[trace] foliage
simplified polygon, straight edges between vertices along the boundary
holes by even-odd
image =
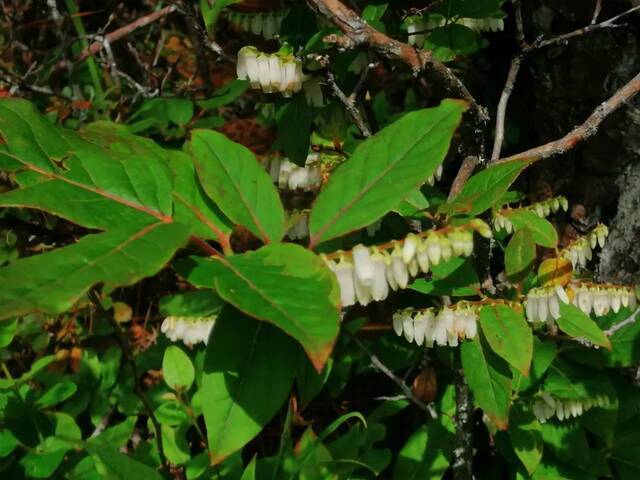
[[[306,63],[302,90],[293,93],[275,88],[285,78],[255,56],[259,82],[229,79],[222,85],[194,94],[158,95],[101,89],[112,74],[93,65],[74,81],[95,95],[83,115],[64,115],[35,98],[0,98],[0,217],[7,222],[0,228],[0,471],[5,478],[121,478],[252,479],[448,478],[459,461],[460,375],[471,392],[470,420],[474,443],[491,450],[491,466],[478,454],[473,466],[519,478],[635,478],[639,472],[640,396],[624,370],[638,363],[638,323],[622,322],[636,311],[636,292],[632,287],[589,283],[592,252],[607,235],[603,225],[567,244],[556,232],[562,201],[555,197],[542,204],[524,205],[516,189],[531,160],[508,161],[479,169],[454,196],[448,197],[472,104],[452,98],[418,98],[413,86],[391,101],[382,90],[346,102],[328,95],[330,87],[308,85],[331,69],[332,90],[357,86],[364,65],[378,61],[368,51],[337,51],[321,39],[337,31],[321,22],[309,26],[310,11],[297,2],[279,19],[269,10],[256,15],[236,0],[199,1],[189,19],[204,38],[229,40],[227,13],[234,12],[234,25],[249,25],[238,38],[269,47],[288,39],[277,55]],[[492,39],[461,20],[503,20],[502,1],[436,1],[420,21],[447,20],[427,33],[423,47],[448,60],[480,52]],[[395,4],[363,2],[363,18],[380,31],[404,36]],[[198,63],[179,40],[156,53],[177,69]],[[364,102],[375,133],[366,137],[352,113]],[[273,37],[258,41],[256,33],[278,27]],[[129,106],[116,108],[117,96],[130,97]],[[413,85],[405,72],[386,74]],[[76,14],[73,28],[84,28]]]

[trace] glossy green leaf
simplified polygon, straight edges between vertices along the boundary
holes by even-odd
[[[496,205],[503,197],[510,186],[528,165],[528,161],[514,161],[495,165],[488,168],[471,177],[457,196],[451,202],[444,204],[440,207],[440,212],[452,215],[476,216]]]
[[[430,280],[420,278],[415,280],[409,287],[411,289],[427,295],[435,295],[439,296],[446,295],[459,297],[460,296],[476,296],[480,287],[480,281],[472,261],[461,257],[454,257],[449,260],[432,267]]]
[[[560,302],[560,317],[556,321],[557,325],[562,331],[575,338],[580,338],[585,339],[594,344],[605,348],[611,350],[611,342],[606,335],[591,318],[574,305],[566,304]]]
[[[521,311],[517,311],[507,305],[495,304],[483,307],[480,312],[480,324],[485,337],[493,351],[526,376],[528,376],[533,353],[533,337],[532,332]]]
[[[454,435],[445,428],[439,420],[434,420],[421,427],[410,436],[398,454],[393,473],[393,480],[439,480],[449,468],[449,460],[453,452]]]
[[[266,243],[279,241],[284,234],[285,215],[277,191],[269,175],[258,162],[250,150],[230,140],[222,134],[211,130],[193,130],[190,150],[202,187],[207,194],[230,219],[236,223],[244,226]]]
[[[516,231],[523,229],[527,229],[531,232],[534,242],[541,246],[549,248],[556,248],[558,241],[558,236],[555,227],[547,220],[530,211],[522,209],[515,209],[504,213],[512,223]]]
[[[233,308],[226,307],[216,322],[207,347],[202,383],[203,409],[209,443],[209,453],[211,461],[217,464],[242,447],[261,431],[287,399],[293,380],[293,363],[295,359],[295,345],[277,329],[266,323],[256,321],[245,316]]]
[[[556,346],[554,342],[550,341],[541,341],[535,335],[533,338],[533,354],[529,376],[524,376],[518,371],[512,368],[513,378],[513,387],[515,391],[522,391],[526,390],[542,379],[544,375],[556,356]]]
[[[162,363],[163,376],[166,384],[174,390],[184,391],[189,390],[195,378],[195,371],[192,363],[190,359],[183,350],[173,345],[168,347],[165,351]]]
[[[542,459],[543,451],[543,442],[541,425],[532,413],[523,409],[520,405],[511,409],[509,425],[509,436],[513,447],[516,454],[530,475],[534,473]]]
[[[99,462],[101,470],[107,478],[115,480],[130,480],[134,479],[157,480],[162,480],[163,478],[157,470],[120,452],[114,446],[101,442],[85,442],[85,449]]]
[[[0,348],[4,348],[10,345],[16,333],[18,324],[17,319],[9,319],[5,321],[0,322]]]
[[[532,233],[529,229],[525,228],[518,231],[513,235],[506,248],[504,257],[506,273],[511,278],[516,280],[525,276],[531,269],[536,258],[536,248]]]
[[[197,105],[203,109],[208,110],[212,110],[231,103],[243,95],[251,83],[247,80],[234,79],[218,88],[214,91],[211,97],[206,99],[197,101]]]
[[[207,289],[193,291],[166,296],[161,299],[158,306],[160,313],[164,316],[178,316],[201,317],[206,317],[218,314],[221,310],[225,303],[216,293],[214,290]]]
[[[245,469],[240,480],[256,480],[256,456],[254,456],[249,463]]]
[[[314,245],[347,233],[370,224],[398,206],[405,197],[425,182],[442,162],[448,150],[451,139],[467,106],[461,101],[445,100],[439,107],[410,112],[358,146],[349,160],[338,167],[316,200],[310,216],[311,243]]]
[[[220,297],[247,314],[272,323],[300,342],[317,370],[321,371],[332,349],[339,327],[337,283],[334,276],[321,259],[306,249],[294,244],[274,244],[263,247],[256,251],[224,258],[205,259],[193,258],[177,267],[193,285],[204,287],[215,287]]]
[[[473,394],[475,402],[491,419],[497,427],[504,430],[508,427],[509,410],[511,402],[511,380],[508,367],[504,361],[495,355],[481,339],[479,334],[473,340],[463,342],[461,346],[461,357],[464,374],[470,389]]]
[[[274,148],[282,150],[287,158],[294,163],[300,166],[304,166],[309,152],[311,131],[313,120],[316,115],[315,109],[308,105],[304,95],[301,93],[296,95],[281,108],[276,114],[277,130],[277,136]]]
[[[172,257],[174,251],[182,246],[187,240],[188,228],[177,223],[155,223],[135,231],[115,231],[86,236],[75,244],[42,254],[17,260],[0,269],[0,319],[35,311],[41,311],[49,313],[59,313],[68,309],[90,288],[97,283],[104,282],[106,288],[132,284],[159,271]]]
[[[48,390],[36,401],[36,405],[40,408],[45,409],[62,402],[76,393],[77,389],[77,385],[70,381],[63,381],[55,384]]]

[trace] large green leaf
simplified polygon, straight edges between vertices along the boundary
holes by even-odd
[[[487,340],[493,351],[513,366],[524,375],[528,376],[533,353],[533,334],[522,313],[513,309],[506,305],[496,304],[483,307],[480,312],[480,325]]]
[[[533,239],[537,245],[549,248],[554,248],[557,246],[558,238],[557,232],[552,224],[547,220],[528,210],[522,209],[515,209],[504,213],[512,223],[516,231],[525,228],[531,232]]]
[[[591,318],[574,305],[568,304],[560,303],[560,312],[561,316],[556,321],[560,329],[572,337],[585,339],[594,344],[611,350],[611,342],[606,335]]]
[[[207,350],[202,377],[202,401],[211,461],[217,464],[242,447],[261,431],[287,399],[293,381],[296,347],[287,337],[271,325],[248,318],[233,308],[227,306],[218,318],[212,332]]]
[[[335,171],[313,206],[310,219],[311,244],[315,245],[370,224],[399,205],[404,198],[425,182],[442,162],[448,150],[451,139],[467,106],[461,101],[445,100],[439,107],[412,112],[407,114],[358,146],[352,157]]]
[[[0,169],[23,172],[17,175],[22,188],[0,195],[0,206],[8,206],[38,208],[63,217],[86,227],[104,229],[114,226],[133,225],[146,225],[160,221],[170,222],[172,210],[172,179],[165,152],[150,141],[129,134],[124,127],[102,122],[91,126],[79,133],[53,126],[27,102],[20,100],[2,100],[0,104],[0,135],[7,145],[8,153],[0,153]]]
[[[322,260],[311,252],[295,244],[273,244],[245,254],[213,259],[193,258],[179,265],[178,270],[186,275],[188,281],[199,287],[215,287],[221,297],[247,314],[272,323],[300,342],[317,370],[321,371],[332,349],[339,327],[337,284],[334,277]]]
[[[393,473],[393,480],[419,480],[427,479],[437,480],[441,478],[449,468],[449,462],[453,449],[454,435],[443,426],[440,420],[435,420],[424,425],[411,435],[399,452]]]
[[[232,221],[244,226],[266,243],[279,241],[284,234],[285,222],[284,210],[275,187],[269,175],[247,148],[232,141],[222,134],[211,130],[193,130],[190,149],[202,187],[207,194]]]
[[[162,363],[162,370],[165,383],[174,390],[188,391],[192,384],[195,378],[195,370],[190,358],[179,346],[171,345],[165,350]]]
[[[173,256],[174,251],[185,244],[189,230],[187,226],[176,223],[155,223],[136,230],[125,229],[86,236],[75,244],[42,254],[17,260],[0,269],[0,319],[35,311],[58,313],[70,308],[87,290],[97,283],[104,282],[106,289],[132,284],[159,271]]]
[[[513,447],[516,454],[530,475],[536,470],[542,459],[543,449],[543,443],[541,425],[532,413],[533,412],[523,410],[522,406],[516,406],[511,410],[509,426],[509,436]]]
[[[460,192],[451,202],[444,204],[440,207],[440,212],[453,215],[477,216],[497,204],[503,197],[510,186],[529,163],[528,161],[513,161],[492,166],[471,177]]]
[[[496,356],[481,340],[479,334],[471,341],[463,342],[461,346],[461,357],[464,374],[476,403],[500,429],[506,429],[508,425],[509,411],[511,400],[511,380],[508,368],[504,361]]]
[[[512,237],[507,246],[504,257],[506,274],[513,280],[517,280],[523,278],[532,269],[536,256],[536,248],[532,233],[529,229],[525,228],[516,232]]]
[[[274,147],[283,151],[288,159],[299,166],[304,166],[309,152],[311,129],[313,120],[316,115],[315,109],[307,104],[304,94],[299,93],[282,107],[278,111],[276,115],[277,125],[277,136]]]
[[[104,478],[116,480],[130,480],[134,479],[159,480],[163,478],[155,469],[128,456],[120,452],[113,446],[104,442],[98,442],[93,441],[85,443],[85,449],[99,462],[99,466]]]

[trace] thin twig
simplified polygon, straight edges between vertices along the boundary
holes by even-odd
[[[354,101],[350,100],[344,93],[337,84],[334,74],[330,71],[328,69],[326,73],[327,80],[331,88],[333,93],[341,102],[364,137],[371,137],[371,131],[365,123]]]
[[[581,142],[593,136],[597,131],[602,121],[631,99],[640,92],[640,72],[637,75],[621,88],[610,98],[598,106],[584,123],[580,125],[560,139],[505,158],[500,159],[493,163],[502,163],[511,161],[522,160],[537,161],[548,158],[554,155],[563,153],[573,148]]]
[[[638,308],[626,319],[618,323],[613,325],[607,330],[605,332],[606,336],[611,336],[618,331],[623,328],[631,324],[635,323],[637,315],[640,311],[640,308]]]
[[[522,63],[523,57],[521,54],[517,54],[512,59],[506,82],[503,88],[496,112],[496,124],[494,142],[491,158],[491,162],[497,161],[500,157],[501,152],[504,139],[506,114],[508,103],[511,95],[515,86],[516,79]]]
[[[113,328],[116,340],[119,345],[132,372],[134,383],[134,390],[143,405],[146,414],[150,419],[154,427],[159,457],[164,468],[169,471],[170,467],[164,451],[161,429],[160,424],[156,417],[152,406],[146,396],[139,382],[139,376],[137,366],[127,338],[124,335],[115,319],[103,307],[98,294],[95,290],[90,290],[87,295],[95,307],[104,318],[109,321]]]
[[[142,17],[129,24],[115,30],[106,35],[105,36],[106,41],[110,43],[117,41],[138,29],[146,26],[158,20],[175,11],[177,7],[170,5]],[[98,41],[94,42],[82,51],[76,61],[81,61],[97,53],[104,48],[104,42]]]
[[[472,434],[473,406],[469,388],[463,373],[459,356],[458,354],[455,363],[455,373],[456,407],[455,422],[456,436],[452,463],[453,477],[457,480],[469,480],[473,478],[473,432]]]
[[[372,352],[354,335],[350,335],[351,339],[356,343],[360,349],[368,355],[371,362],[374,367],[390,379],[400,388],[406,398],[423,410],[427,411],[433,419],[437,418],[437,414],[434,408],[430,404],[426,404],[412,394],[411,388],[401,379],[397,376]]]
[[[591,23],[592,25],[596,23],[598,19],[601,12],[602,6],[602,0],[596,0],[595,6],[594,7],[594,11],[592,17]]]
[[[463,161],[453,182],[449,193],[448,200],[452,200],[461,190],[471,176],[473,172],[480,162],[478,156],[471,155],[466,157]]]

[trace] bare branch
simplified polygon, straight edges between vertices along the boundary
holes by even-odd
[[[596,24],[597,21],[601,12],[602,6],[602,0],[596,0],[592,17],[591,24]]]
[[[429,69],[437,74],[452,95],[456,95],[467,101],[478,118],[482,122],[488,121],[488,115],[483,107],[479,105],[471,94],[463,84],[446,65],[434,59],[430,52],[418,50],[406,43],[401,42],[386,35],[370,26],[351,9],[338,0],[307,0],[308,4],[316,11],[331,21],[342,31],[345,36],[330,35],[324,38],[329,43],[334,43],[343,48],[353,48],[361,46],[367,46],[384,57],[393,60],[400,60],[409,66],[416,75],[423,70]]]
[[[491,158],[491,162],[497,161],[500,157],[501,152],[504,139],[506,113],[509,100],[515,86],[516,79],[522,63],[523,57],[521,54],[517,54],[512,59],[506,82],[502,91],[498,105],[496,115],[496,123],[494,143]]]
[[[606,336],[611,336],[618,331],[628,325],[635,323],[637,315],[640,311],[640,308],[638,308],[626,319],[618,323],[613,325],[607,330],[605,332]]]
[[[463,161],[453,182],[449,194],[448,199],[450,200],[454,198],[462,189],[480,162],[478,156],[471,155],[466,157]]]
[[[347,97],[337,84],[335,78],[335,77],[331,71],[327,70],[326,76],[333,93],[340,101],[342,103],[354,122],[361,132],[364,137],[371,137],[371,131],[365,123],[359,110],[354,101]]]
[[[498,160],[493,163],[501,163],[518,160],[524,160],[537,161],[548,158],[554,155],[563,153],[573,148],[578,144],[594,135],[597,131],[602,121],[631,99],[640,92],[640,72],[634,78],[621,88],[610,98],[598,106],[584,123],[580,125],[563,137],[559,139],[523,152],[504,158]]]

